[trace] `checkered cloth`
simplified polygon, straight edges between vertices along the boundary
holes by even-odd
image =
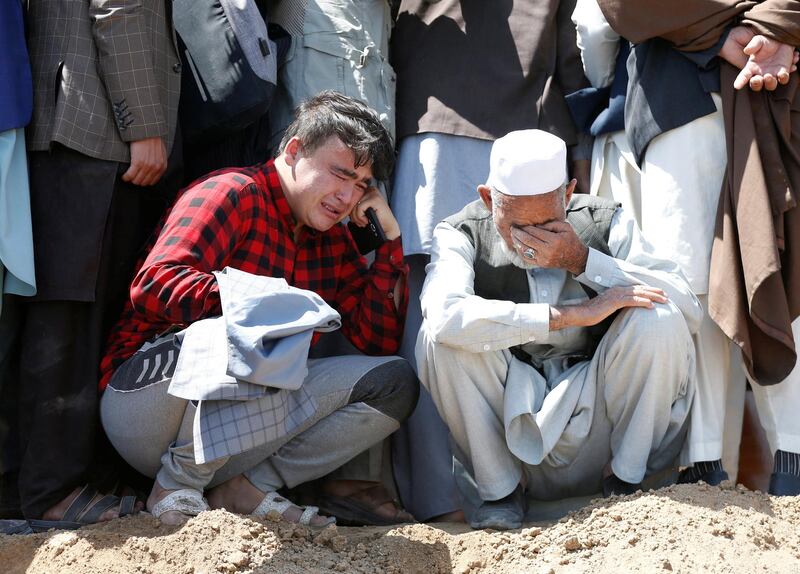
[[[199,464],[252,449],[286,435],[316,413],[316,402],[301,386],[308,373],[306,365],[313,331],[335,331],[341,324],[340,316],[315,293],[291,287],[282,279],[258,276],[227,267],[223,272],[215,273],[223,308],[223,316],[194,322],[182,334],[181,348],[168,392],[175,397],[199,401],[193,428],[196,462]]]

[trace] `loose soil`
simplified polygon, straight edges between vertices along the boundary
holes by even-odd
[[[776,498],[738,486],[710,487],[701,484],[674,486],[632,496],[598,500],[554,523],[535,525],[513,532],[473,531],[462,525],[409,525],[397,527],[346,528],[333,526],[319,532],[269,519],[254,519],[220,511],[206,512],[178,528],[165,526],[145,513],[73,532],[59,531],[27,536],[0,536],[0,570],[6,574],[39,573],[77,574],[112,573],[138,574],[297,573],[489,573],[493,574],[520,573],[549,574],[622,572],[707,574],[764,572],[773,573],[800,573],[800,497]]]

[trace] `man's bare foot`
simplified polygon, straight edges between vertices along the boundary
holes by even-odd
[[[156,480],[147,500],[147,510],[151,512],[157,503],[164,499],[168,495],[177,491],[164,489]],[[192,517],[176,510],[163,512],[158,518],[163,524],[172,525],[180,525],[185,523]]]
[[[208,491],[207,498],[212,509],[218,509],[222,508],[237,514],[251,514],[267,495],[257,488],[243,475],[238,475]],[[282,513],[283,518],[289,522],[298,523],[304,509],[293,504]],[[314,515],[311,520],[310,526],[324,526],[330,521],[325,517]]]
[[[353,480],[327,480],[322,487],[325,495],[349,499],[369,508],[375,515],[395,523],[415,522],[414,517],[402,508],[396,500],[392,499],[385,487],[379,483],[369,481]]]
[[[457,510],[439,515],[432,518],[427,521],[429,523],[465,523],[466,519],[463,510]]]
[[[82,486],[75,489],[66,497],[61,501],[44,512],[42,516],[42,520],[51,521],[58,521],[63,520],[64,515],[68,508],[72,504],[82,491]],[[109,509],[100,515],[97,522],[103,522],[112,520],[119,517],[119,513],[120,509],[118,505]],[[93,497],[87,508],[90,508],[102,499],[104,495],[99,493]],[[142,510],[144,507],[141,502],[137,501],[135,507],[136,512]]]

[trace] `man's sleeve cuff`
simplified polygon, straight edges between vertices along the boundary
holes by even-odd
[[[402,271],[406,269],[403,252],[401,236],[394,239],[387,241],[378,247],[375,253],[375,259],[372,266],[382,270],[393,271]]]
[[[614,258],[590,247],[584,272],[576,277],[579,282],[590,285],[607,288],[613,285],[613,279],[618,268],[617,262]]]
[[[524,344],[532,342],[545,342],[549,336],[550,305],[546,303],[524,303],[516,305],[515,316],[516,322],[520,329],[520,337],[519,344]]]

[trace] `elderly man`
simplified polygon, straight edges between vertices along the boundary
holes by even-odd
[[[176,383],[183,365],[212,363],[215,356],[200,350],[197,361],[184,356],[200,325],[212,326],[220,314],[229,326],[236,321],[235,302],[247,321],[236,328],[239,336],[272,326],[287,333],[318,309],[341,322],[343,333],[360,350],[373,356],[395,353],[402,330],[407,297],[399,226],[373,182],[388,177],[393,159],[391,140],[376,114],[360,102],[334,92],[324,92],[304,103],[284,136],[278,157],[261,165],[217,171],[182,191],[132,284],[130,302],[116,328],[101,368],[106,389],[101,402],[102,423],[112,443],[132,467],[157,479],[146,507],[165,522],[178,523],[208,507],[201,494],[208,487],[210,507],[260,515],[276,509],[288,520],[322,527],[328,522],[311,509],[302,510],[277,496],[275,491],[324,476],[396,430],[417,402],[418,382],[410,366],[402,358],[353,355],[307,360],[309,336],[304,353],[288,352],[283,336],[266,339],[249,350],[241,372],[227,359],[235,346],[233,337],[223,342],[223,367],[210,378],[211,385],[200,389],[202,378],[190,373],[183,388]],[[369,269],[342,222],[348,215],[358,225],[367,226],[366,210],[373,209],[389,240],[377,248],[373,265]],[[372,511],[383,502],[375,485],[339,484],[329,492],[339,511]],[[248,276],[253,288],[245,297],[224,289],[232,276]],[[290,323],[292,287],[309,297]],[[266,285],[281,283],[277,299],[263,300]],[[278,355],[270,364],[257,361]],[[297,384],[286,385],[292,372]]]
[[[421,298],[424,320],[417,344],[418,370],[473,475],[483,502],[469,522],[475,528],[517,528],[524,517],[524,492],[537,499],[552,499],[602,491],[606,495],[635,492],[648,472],[666,468],[679,452],[695,387],[694,349],[691,336],[699,326],[703,311],[676,264],[656,257],[628,214],[611,201],[574,194],[575,180],[566,182],[566,147],[562,140],[541,130],[512,131],[492,146],[489,181],[478,187],[480,199],[438,225],[434,234],[433,252]]]

